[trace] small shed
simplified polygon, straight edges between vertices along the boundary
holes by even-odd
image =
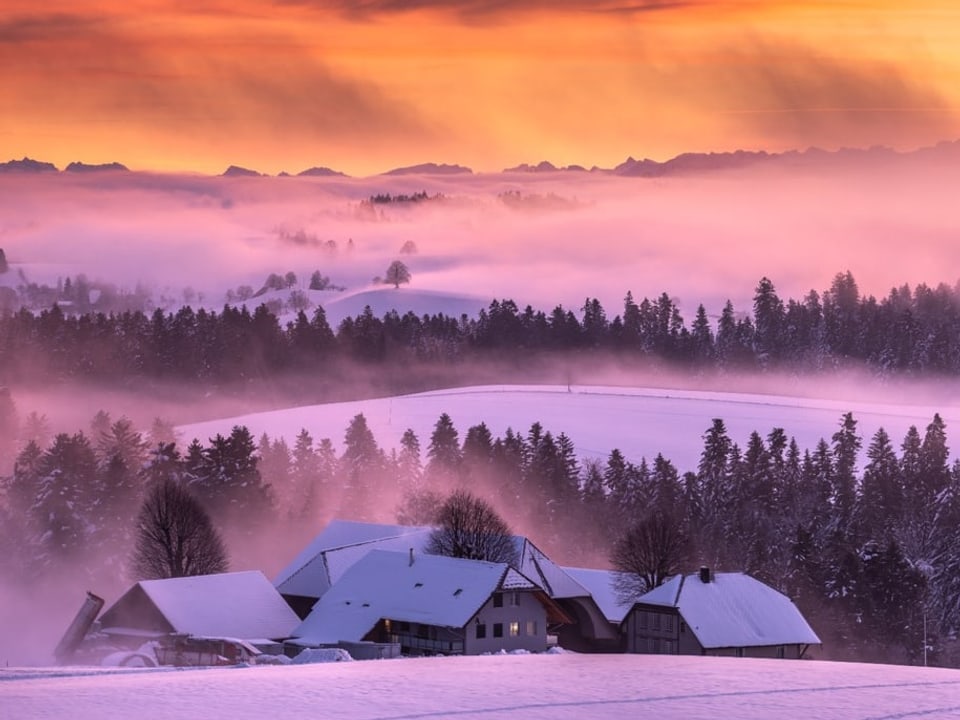
[[[120,641],[127,640],[130,644],[173,634],[220,638],[237,638],[244,641],[277,640],[288,639],[300,620],[265,576],[259,571],[240,572],[142,581],[135,584],[101,615],[99,623],[102,632]]]

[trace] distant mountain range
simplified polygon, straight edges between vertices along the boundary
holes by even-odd
[[[502,173],[598,173],[629,177],[658,177],[735,169],[761,165],[797,167],[846,162],[872,163],[914,159],[934,159],[960,163],[960,139],[904,152],[881,146],[862,149],[844,148],[834,151],[813,148],[776,153],[761,151],[738,150],[731,152],[685,153],[662,162],[649,159],[636,160],[632,156],[613,168],[602,168],[595,166],[589,169],[579,165],[559,167],[545,160],[533,165],[525,163],[504,169]],[[392,169],[380,174],[384,176],[423,175],[470,175],[475,171],[462,165],[431,162]],[[59,172],[54,164],[25,157],[20,160],[12,160],[0,164],[0,173],[22,172],[27,173]],[[127,167],[117,162],[94,164],[72,162],[63,171],[81,173],[112,171],[128,171]],[[298,173],[297,177],[350,177],[342,172],[321,166],[309,168]],[[231,164],[222,174],[223,177],[267,177],[261,172]],[[290,177],[289,173],[283,172],[279,176]]]

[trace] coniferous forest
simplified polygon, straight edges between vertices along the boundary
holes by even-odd
[[[294,319],[284,324],[263,304],[251,311],[245,306],[225,305],[220,312],[186,306],[175,312],[70,313],[57,306],[37,313],[25,310],[0,316],[0,382],[11,383],[35,377],[93,380],[120,383],[148,379],[225,383],[269,377],[292,371],[335,371],[342,360],[391,366],[404,362],[414,375],[416,362],[470,363],[505,356],[518,363],[551,353],[605,351],[628,357],[667,362],[683,369],[816,372],[844,367],[865,367],[877,375],[937,376],[960,373],[960,288],[944,285],[893,288],[884,299],[861,295],[851,273],[838,273],[823,294],[812,290],[800,299],[781,299],[769,278],[759,280],[751,309],[736,308],[729,302],[713,316],[700,304],[689,325],[668,292],[637,302],[629,291],[619,312],[613,316],[595,299],[588,298],[578,310],[557,306],[549,311],[519,306],[510,299],[495,300],[476,317],[387,313],[379,318],[369,310],[332,328],[322,307],[298,311]]]
[[[338,455],[326,429],[303,428],[294,445],[236,426],[228,437],[178,439],[163,421],[142,429],[103,410],[78,432],[53,434],[36,413],[21,415],[9,390],[0,393],[0,454],[11,473],[1,472],[0,545],[18,550],[0,554],[0,574],[39,587],[54,577],[78,577],[84,585],[113,587],[129,578],[135,519],[146,489],[161,478],[174,478],[190,490],[222,531],[232,560],[247,566],[281,527],[294,548],[332,516],[426,524],[451,488],[464,487],[495,497],[504,516],[562,564],[614,565],[613,549],[632,529],[657,517],[683,539],[683,550],[672,560],[685,570],[700,565],[750,573],[792,597],[824,640],[828,657],[912,663],[960,664],[960,463],[951,463],[946,428],[938,415],[901,438],[859,436],[855,416],[846,412],[815,447],[801,447],[780,428],[756,428],[744,448],[731,441],[721,417],[702,430],[703,449],[697,467],[678,467],[662,454],[630,463],[622,449],[612,448],[604,462],[580,460],[573,437],[539,423],[494,437],[484,424],[460,430],[445,412],[427,439],[406,431],[396,451],[384,451],[360,414],[343,431],[343,452]],[[363,313],[330,329],[321,307],[309,319],[302,310],[285,328],[267,309],[224,308],[220,313],[184,308],[173,314],[72,315],[55,307],[38,314],[22,311],[0,317],[0,373],[11,386],[41,371],[62,379],[120,383],[152,378],[189,382],[253,381],[292,371],[335,372],[338,363],[400,364],[415,378],[418,360],[478,361],[495,354],[521,359],[528,353],[601,351],[637,355],[689,367],[818,372],[857,363],[881,375],[952,376],[960,364],[960,294],[947,286],[894,289],[883,301],[861,296],[850,273],[839,274],[826,292],[783,302],[766,278],[757,286],[752,313],[739,315],[728,303],[715,325],[701,306],[689,329],[668,294],[636,303],[628,293],[622,312],[611,320],[596,300],[587,300],[578,314],[558,307],[549,314],[497,300],[477,318]]]

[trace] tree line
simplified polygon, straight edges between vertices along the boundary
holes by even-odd
[[[803,299],[782,301],[769,278],[762,278],[756,288],[751,312],[739,312],[728,300],[714,324],[701,304],[688,328],[675,301],[666,293],[636,302],[628,292],[621,312],[611,319],[598,299],[587,298],[578,313],[559,305],[549,312],[519,307],[512,299],[494,300],[475,317],[388,312],[379,318],[369,308],[332,328],[321,306],[308,315],[304,308],[284,325],[266,304],[253,309],[226,305],[220,312],[185,306],[176,311],[65,314],[57,305],[38,313],[25,310],[0,315],[0,383],[41,376],[120,382],[146,378],[218,382],[241,381],[294,371],[337,370],[337,361],[415,366],[417,362],[467,363],[505,357],[520,361],[535,355],[569,351],[617,353],[624,357],[668,361],[687,368],[818,372],[845,366],[865,366],[880,375],[936,376],[960,373],[960,289],[944,285],[893,288],[883,300],[861,294],[851,273],[838,273],[823,295],[811,290]]]
[[[284,438],[254,437],[242,426],[202,443],[195,438],[182,452],[160,424],[147,440],[124,417],[114,422],[100,412],[87,433],[58,434],[46,443],[31,438],[18,453],[12,476],[0,479],[0,545],[18,550],[1,554],[0,572],[21,582],[53,576],[65,567],[87,568],[90,582],[112,583],[131,572],[131,551],[136,547],[137,517],[150,488],[170,481],[193,496],[222,534],[232,556],[247,558],[278,532],[310,537],[327,518],[338,517],[417,524],[434,524],[449,492],[459,488],[487,497],[513,526],[525,529],[546,552],[568,564],[611,564],[633,574],[632,585],[618,588],[628,600],[673,574],[706,564],[717,571],[747,571],[793,598],[824,640],[830,657],[918,663],[926,646],[931,662],[960,665],[960,462],[950,463],[944,422],[936,415],[922,433],[913,426],[897,446],[882,428],[869,440],[861,467],[863,444],[853,414],[844,414],[832,436],[804,450],[780,428],[751,434],[745,448],[732,441],[719,418],[703,433],[703,448],[697,467],[682,470],[661,455],[634,463],[616,448],[602,461],[580,460],[572,439],[535,423],[525,433],[509,429],[496,438],[483,422],[460,434],[448,413],[439,417],[424,448],[413,430],[404,431],[396,450],[383,450],[360,413],[347,426],[339,454],[328,437],[318,441],[304,428],[290,447]]]

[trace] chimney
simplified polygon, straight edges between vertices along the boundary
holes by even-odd
[[[411,548],[409,548],[409,566],[412,566],[414,563],[414,550],[411,546]]]
[[[701,566],[699,572],[699,577],[701,581],[706,584],[710,583],[711,579],[711,573],[709,568],[705,566]]]

